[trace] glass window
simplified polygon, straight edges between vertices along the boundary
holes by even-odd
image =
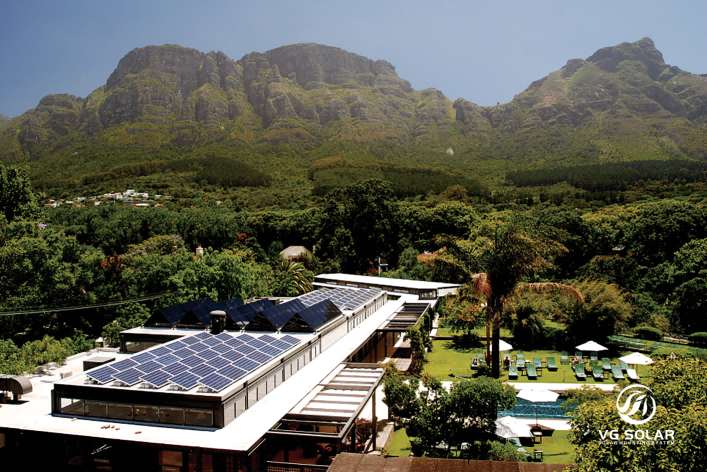
[[[159,453],[159,465],[163,466],[167,466],[182,467],[183,463],[182,452],[180,451],[172,451],[160,450]]]
[[[60,412],[64,414],[79,416],[84,416],[84,401],[75,399],[61,398],[61,407]]]
[[[237,397],[235,404],[235,411],[236,417],[240,416],[246,409],[246,396],[245,392],[244,392]]]
[[[160,407],[160,422],[168,424],[184,424],[184,409],[180,408],[176,408]]]
[[[110,403],[108,406],[108,417],[114,419],[133,420],[133,406],[126,404],[117,404]]]
[[[248,408],[252,407],[258,401],[257,392],[257,386],[250,386],[248,390]]]
[[[85,416],[89,416],[99,418],[107,418],[107,404],[102,402],[86,401],[85,404]]]
[[[213,413],[211,410],[201,409],[186,409],[185,412],[187,425],[197,426],[212,427],[213,425]]]
[[[159,410],[156,406],[136,405],[134,407],[134,420],[136,421],[155,422],[159,422]]]

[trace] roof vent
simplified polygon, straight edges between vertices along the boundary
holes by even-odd
[[[30,380],[23,376],[12,376],[0,375],[0,391],[9,392],[13,393],[13,401],[19,401],[23,395],[31,393],[33,390]]]

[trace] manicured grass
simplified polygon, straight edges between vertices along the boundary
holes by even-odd
[[[428,362],[425,366],[425,371],[441,381],[457,381],[456,377],[474,376],[474,371],[469,369],[471,358],[484,351],[483,347],[468,349],[456,348],[450,340],[435,340],[433,344],[433,351],[428,353]],[[558,371],[551,372],[546,368],[542,368],[542,376],[538,375],[537,380],[532,380],[523,374],[519,373],[518,379],[511,379],[515,382],[546,383],[602,384],[616,384],[612,377],[596,382],[590,374],[586,380],[577,380],[570,365],[561,365],[561,352],[552,350],[522,351],[514,351],[502,352],[503,356],[507,355],[511,356],[523,352],[525,359],[531,359],[538,356],[545,361],[548,356],[554,357],[558,368]],[[642,377],[650,374],[650,366],[638,366],[637,373]],[[501,379],[508,380],[508,371],[502,368]],[[618,360],[611,357],[611,362],[618,365]],[[585,361],[585,370],[589,362]]]
[[[535,444],[534,448],[543,450],[543,463],[570,464],[574,464],[574,456],[575,446],[569,442],[568,437],[569,431],[555,431],[551,437],[543,437],[543,444]],[[532,447],[525,447],[529,453],[532,453]]]
[[[410,440],[406,433],[405,428],[395,429],[393,438],[388,447],[388,455],[393,456],[400,456],[407,457],[411,454],[411,449]]]

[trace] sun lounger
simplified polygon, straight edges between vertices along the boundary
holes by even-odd
[[[509,367],[509,371],[508,375],[509,379],[513,378],[516,379],[518,378],[518,371],[516,366],[512,365],[510,366]]]
[[[590,362],[592,366],[597,365],[599,364],[598,355],[596,352],[592,352],[590,356]]]
[[[524,358],[524,354],[522,353],[518,353],[520,354],[517,354],[516,360],[518,361],[522,361],[524,362],[525,360]]]
[[[547,357],[547,366],[548,370],[553,371],[557,371],[558,369],[556,362],[554,357]]]
[[[470,369],[475,370],[473,369],[478,369],[481,362],[477,357],[475,357],[471,359]],[[476,359],[476,363],[474,362]]]
[[[575,353],[575,357],[579,358],[581,360],[583,357],[583,355],[581,351],[576,351]]]
[[[609,358],[602,358],[602,369],[608,371],[612,370],[612,367]]]
[[[620,366],[623,372],[627,372],[628,368],[628,366],[624,361],[620,360],[619,359]]]
[[[533,360],[534,367],[537,369],[538,368],[542,368],[542,359],[537,357],[534,357]]]
[[[574,366],[575,372],[577,379],[582,380],[586,380],[587,377],[584,368],[583,364],[578,364]]]
[[[631,381],[636,381],[640,380],[640,377],[639,377],[634,369],[627,369],[627,375]]]
[[[516,367],[521,370],[525,368],[525,361],[521,358],[516,361]]]
[[[611,368],[613,379],[616,381],[620,380],[624,380],[625,378],[622,371],[621,370],[620,366],[612,366]]]
[[[530,379],[537,379],[537,373],[534,364],[530,363],[528,363],[526,367],[527,373],[527,377]]]
[[[564,365],[568,365],[570,364],[567,352],[566,351],[562,351],[561,354],[561,364]]]
[[[597,367],[594,367],[592,370],[592,375],[594,379],[594,380],[598,380],[603,381],[604,377],[603,376],[602,370]]]

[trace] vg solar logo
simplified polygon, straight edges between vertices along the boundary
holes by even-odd
[[[652,395],[653,392],[646,386],[638,384],[634,384],[623,389],[618,396],[616,404],[619,415],[626,422],[632,425],[641,425],[646,423],[652,419],[656,412],[656,402]],[[636,415],[640,416],[640,419],[634,419]]]

